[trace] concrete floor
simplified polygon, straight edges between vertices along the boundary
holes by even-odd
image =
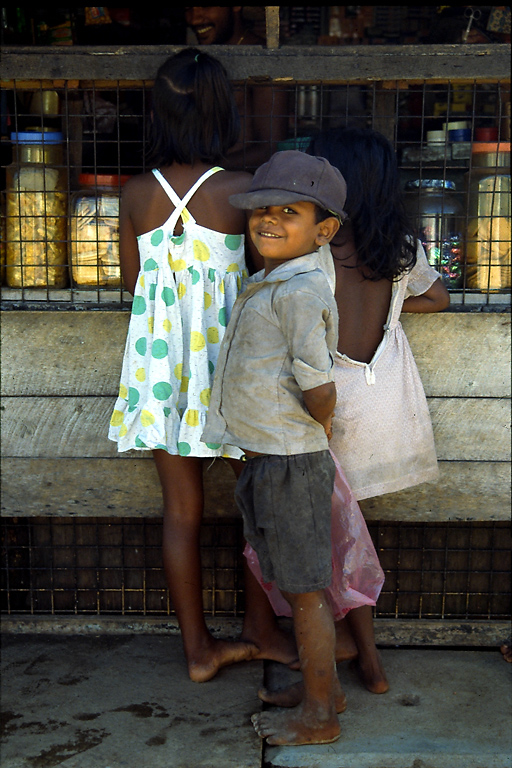
[[[264,747],[252,728],[249,715],[261,708],[255,692],[265,676],[262,662],[245,663],[222,670],[214,680],[202,685],[190,683],[184,667],[180,637],[146,635],[96,636],[4,634],[2,638],[2,742],[0,768],[263,768],[511,768],[512,665],[505,662],[498,651],[474,651],[387,649],[381,651],[392,689],[383,696],[374,696],[361,687],[355,668],[343,663],[337,667],[348,699],[348,710],[341,716],[342,738],[333,745],[301,747]],[[266,665],[265,682],[275,687],[299,677],[279,664]]]

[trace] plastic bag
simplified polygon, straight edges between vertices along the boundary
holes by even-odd
[[[351,609],[365,605],[375,605],[383,585],[385,577],[359,505],[352,492],[337,459],[330,451],[336,467],[334,489],[332,499],[332,525],[331,529],[333,574],[331,584],[326,590],[326,595],[333,612],[334,620],[342,619]],[[244,552],[251,570],[266,593],[276,615],[291,617],[291,608],[274,582],[264,583],[257,555],[253,548],[247,542]]]

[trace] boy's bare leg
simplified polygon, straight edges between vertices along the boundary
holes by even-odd
[[[253,644],[245,642],[233,642],[215,639],[208,630],[204,617],[202,597],[202,580],[199,536],[203,510],[203,494],[202,463],[200,458],[173,456],[162,450],[154,450],[153,454],[162,486],[164,505],[163,536],[163,559],[167,583],[180,627],[189,676],[194,682],[204,682],[214,677],[221,667],[237,662],[254,658],[258,650]]]
[[[242,632],[240,640],[255,645],[260,649],[254,659],[266,659],[276,661],[288,665],[298,661],[298,655],[295,641],[292,635],[279,627],[275,614],[266,594],[248,565],[246,558],[244,558],[245,611]],[[241,461],[230,459],[229,461],[237,478],[238,478],[244,466]]]
[[[357,663],[363,683],[370,692],[377,694],[382,694],[388,691],[389,685],[375,641],[372,610],[371,606],[366,605],[351,610],[345,617],[355,641],[358,651]]]
[[[337,678],[334,653],[335,643],[334,624],[331,611],[326,601],[324,590],[300,594],[283,593],[292,606],[295,633],[304,682],[304,697],[300,704],[289,712],[264,712],[253,715],[252,719],[256,732],[271,745],[293,745],[331,743],[339,738],[340,728],[335,706],[335,694],[341,690]]]

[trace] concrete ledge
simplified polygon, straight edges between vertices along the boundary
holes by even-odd
[[[406,620],[377,618],[374,622],[377,643],[382,646],[443,646],[472,648],[481,647],[498,647],[511,638],[511,624],[506,621],[465,621],[414,619]],[[158,617],[87,615],[19,615],[2,616],[0,627],[4,634],[109,635],[132,635],[139,634],[162,635],[180,635],[177,619],[173,617]],[[234,638],[240,635],[242,627],[242,617],[206,617],[206,622],[214,637]],[[291,627],[290,620],[280,619],[283,625]]]

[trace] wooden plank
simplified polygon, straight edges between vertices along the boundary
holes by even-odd
[[[116,444],[107,438],[108,427],[114,404],[113,397],[69,397],[4,397],[2,401],[2,456],[33,458],[113,458],[117,456]],[[510,461],[510,400],[497,398],[430,398],[429,403],[433,422],[438,458],[445,460],[484,461]],[[119,454],[122,459],[132,454]]]
[[[1,313],[1,349],[2,355],[1,378],[3,395],[117,395],[122,357],[129,318],[129,312],[115,311],[87,312],[6,311]],[[415,356],[427,395],[439,397],[510,397],[510,313],[472,313],[446,312],[432,315],[402,314],[402,322]]]
[[[279,6],[265,7],[266,25],[266,46],[270,49],[279,49],[280,25]]]
[[[93,312],[14,312],[2,312],[1,332],[2,362],[1,371],[2,395],[64,395],[71,394],[116,396],[118,391],[122,357],[130,313],[109,311]]]
[[[3,458],[2,463],[2,514],[11,517],[39,516],[96,517],[154,517],[162,514],[160,486],[153,461],[138,458],[122,461],[115,459],[46,459]],[[435,484],[424,484],[401,492],[363,501],[359,505],[368,520],[426,522],[510,520],[510,465],[505,462],[440,462],[440,481]],[[205,464],[206,517],[234,517],[238,515],[234,500],[235,481],[232,470],[224,461]]]
[[[422,79],[451,81],[476,79],[489,80],[510,79],[510,44],[469,46],[461,44],[444,45],[358,46],[315,47],[299,46],[285,46],[276,51],[258,46],[209,46],[209,52],[223,63],[232,79],[243,80],[251,77],[290,78],[303,81],[320,79],[324,82],[364,81],[415,80]],[[186,46],[73,46],[68,49],[38,46],[4,46],[2,50],[2,76],[5,81],[39,79],[151,80],[158,68],[166,59]]]
[[[440,478],[437,484],[426,483],[394,494],[389,494],[361,501],[360,506],[366,520],[379,520],[421,522],[485,520],[510,520],[511,496],[511,473],[510,462],[445,462],[441,461],[439,465],[440,471]]]
[[[474,397],[508,397],[511,392],[510,343],[510,313],[456,313],[445,312],[437,314],[402,314],[401,321],[415,357],[426,393],[431,396]]]

